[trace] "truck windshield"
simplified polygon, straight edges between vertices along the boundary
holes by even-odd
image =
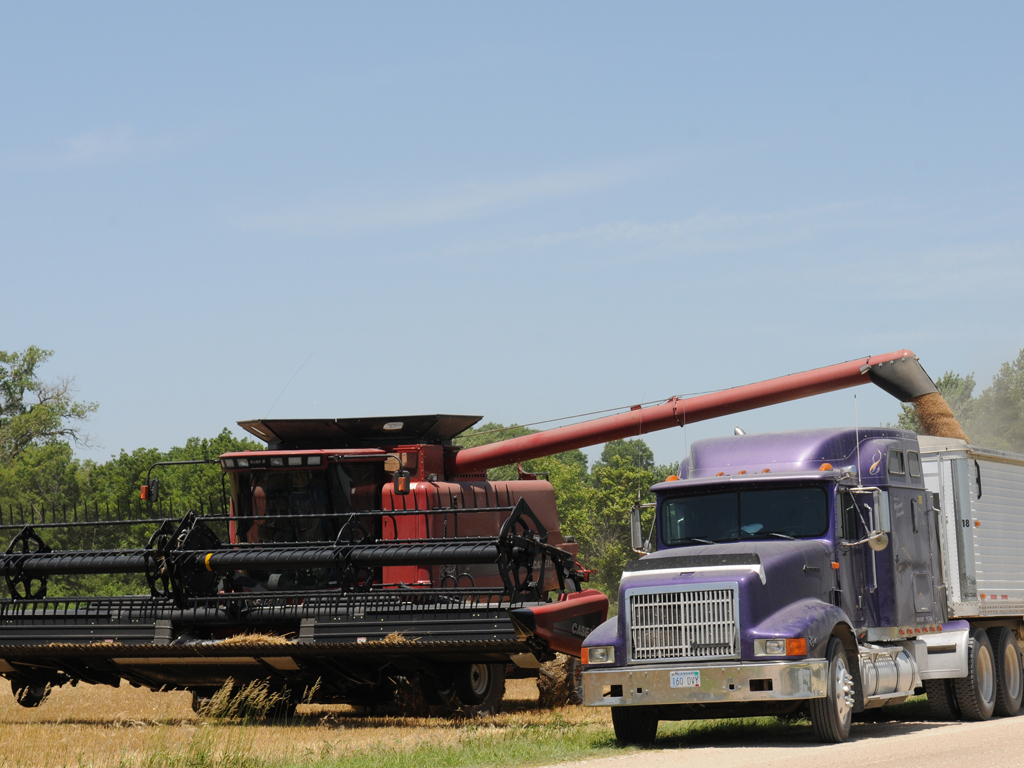
[[[662,537],[668,546],[768,538],[782,539],[823,536],[828,530],[828,506],[825,490],[819,487],[791,487],[703,492],[664,500],[661,507]]]

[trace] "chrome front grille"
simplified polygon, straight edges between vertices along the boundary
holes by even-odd
[[[731,585],[704,585],[698,589],[666,591],[647,589],[628,592],[629,650],[629,660],[633,662],[667,660],[701,660],[734,657],[739,655],[738,639],[736,587]]]

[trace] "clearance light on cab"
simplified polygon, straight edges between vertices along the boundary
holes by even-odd
[[[807,638],[800,638],[777,638],[754,641],[755,655],[760,656],[807,656]]]
[[[615,662],[615,650],[613,646],[597,646],[593,647],[584,647],[582,650],[582,663],[585,665],[610,664]]]

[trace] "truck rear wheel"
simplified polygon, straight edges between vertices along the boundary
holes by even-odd
[[[990,719],[994,711],[996,696],[996,670],[992,647],[985,630],[975,628],[971,630],[968,642],[968,677],[955,679],[953,683],[956,701],[964,720],[981,721]]]
[[[1024,690],[1024,673],[1022,667],[1021,654],[1013,632],[1008,627],[992,627],[987,632],[993,651],[996,680],[994,714],[1001,716],[1015,716],[1020,712]]]
[[[620,745],[651,745],[655,740],[659,721],[654,708],[642,706],[612,706],[611,712],[615,736]]]
[[[827,652],[828,665],[827,670],[827,695],[823,698],[816,698],[809,701],[810,716],[816,735],[820,741],[828,743],[837,743],[845,741],[849,736],[852,720],[852,713],[855,702],[853,687],[853,678],[848,669],[846,653],[842,643],[838,638],[832,637],[829,642]]]

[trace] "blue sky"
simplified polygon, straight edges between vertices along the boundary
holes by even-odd
[[[75,376],[79,397],[101,403],[89,429],[99,446],[78,454],[100,460],[123,448],[180,446],[191,435],[211,436],[240,419],[454,412],[522,423],[740,384],[903,347],[915,350],[931,374],[975,372],[981,386],[1023,347],[1024,159],[1021,152],[1024,8],[1018,4],[363,4],[66,4],[0,6],[0,277],[3,287],[0,350],[36,345],[55,350],[43,377]],[[659,461],[677,460],[692,439],[726,433],[854,423],[850,391],[651,436]],[[857,389],[860,423],[893,421],[897,404],[880,390]]]

